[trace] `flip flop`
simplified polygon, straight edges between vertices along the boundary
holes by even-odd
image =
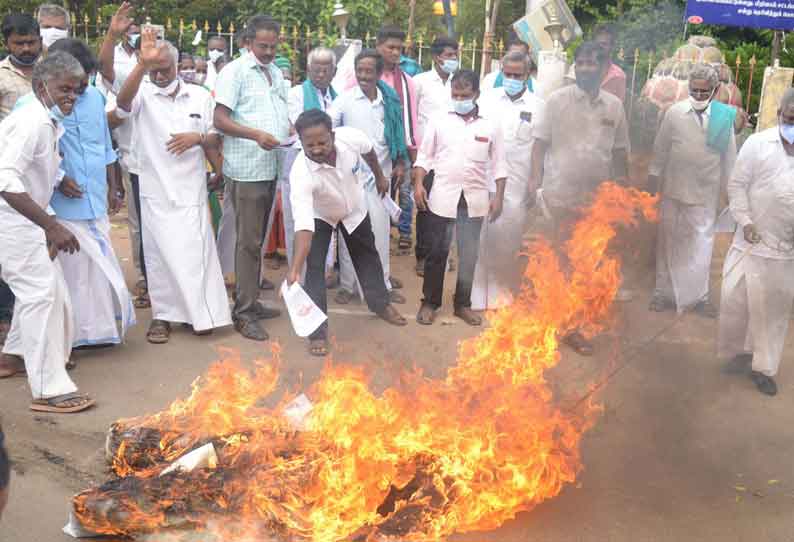
[[[19,376],[20,377],[27,376],[26,370],[23,362],[17,362],[12,365],[0,365],[0,379],[2,379]]]
[[[403,281],[395,277],[391,276],[389,280],[391,284],[392,289],[398,290],[399,289],[403,289],[404,285]]]
[[[83,411],[96,404],[96,401],[85,395],[77,393],[71,393],[46,399],[37,399],[32,402],[30,406],[30,410],[39,412],[60,413],[75,413]]]
[[[334,299],[336,303],[345,305],[350,303],[353,299],[354,295],[350,292],[344,289],[340,289],[337,293]]]
[[[462,307],[454,310],[454,315],[458,317],[468,324],[472,326],[480,326],[482,323],[482,318],[478,315],[474,313],[471,309],[466,307]]]
[[[397,326],[403,326],[407,325],[407,320],[390,304],[386,306],[383,312],[379,313],[378,317],[391,324]]]
[[[437,313],[435,309],[431,306],[427,304],[423,304],[420,309],[417,315],[416,319],[419,324],[424,325],[432,325],[436,318]]]
[[[329,354],[328,347],[328,341],[325,339],[316,339],[314,340],[310,340],[309,347],[309,352],[312,356],[319,357],[325,357]]]
[[[170,337],[171,328],[168,322],[161,320],[152,320],[148,331],[146,337],[148,341],[153,344],[164,344],[168,342]]]
[[[399,304],[404,304],[407,302],[406,298],[402,294],[395,290],[388,291],[389,299],[390,303]]]
[[[400,238],[398,244],[398,248],[402,250],[406,250],[412,248],[412,240],[410,236],[400,236]]]

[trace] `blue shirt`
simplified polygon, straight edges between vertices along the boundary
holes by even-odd
[[[113,148],[105,110],[105,98],[95,87],[89,86],[82,95],[78,96],[71,114],[64,119],[63,124],[65,132],[58,144],[63,157],[61,167],[65,174],[74,179],[83,191],[83,198],[68,198],[59,191],[55,192],[50,203],[58,217],[68,220],[91,220],[107,216],[108,189],[106,171],[106,166],[117,161],[117,156]]]

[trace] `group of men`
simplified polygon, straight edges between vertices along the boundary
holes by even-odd
[[[136,26],[126,2],[116,11],[97,59],[85,43],[68,37],[69,14],[59,7],[42,5],[37,18],[9,14],[1,27],[10,54],[0,68],[0,220],[0,269],[16,299],[0,365],[0,378],[26,374],[33,394],[32,410],[77,413],[95,402],[79,392],[67,373],[72,348],[120,343],[135,320],[135,308],[152,307],[147,340],[158,345],[169,341],[172,324],[188,325],[198,336],[230,324],[248,340],[268,340],[263,321],[281,313],[260,300],[262,249],[275,200],[280,193],[289,266],[287,283],[302,282],[310,298],[327,313],[327,276],[338,253],[341,304],[360,294],[371,311],[393,326],[408,323],[393,305],[407,302],[390,264],[390,230],[397,223],[402,249],[411,247],[412,201],[417,207],[415,241],[416,271],[424,280],[417,323],[431,326],[441,306],[453,240],[458,245],[454,314],[473,327],[483,323],[477,311],[507,304],[521,277],[517,255],[530,207],[539,207],[552,238],[561,240],[603,180],[626,180],[630,139],[624,110],[625,74],[610,60],[615,34],[603,26],[574,52],[573,84],[539,96],[528,46],[512,42],[498,72],[482,81],[473,71],[461,69],[457,41],[439,36],[431,46],[432,68],[412,78],[400,69],[405,33],[389,25],[379,31],[376,48],[359,52],[352,73],[338,78],[334,51],[320,46],[308,55],[306,82],[290,88],[276,60],[281,26],[269,16],[256,15],[247,22],[240,57],[230,61],[223,39],[210,39],[208,60],[182,55],[151,28]],[[661,123],[649,179],[662,194],[656,289],[650,309],[694,309],[711,316],[717,311],[708,303],[708,276],[720,188],[727,183],[731,212],[741,226],[725,267],[719,352],[733,357],[731,368],[747,368],[761,391],[772,394],[787,322],[780,319],[794,296],[785,282],[789,225],[782,172],[791,161],[785,121],[794,122],[794,99],[783,102],[780,130],[753,135],[735,161],[734,110],[713,100],[719,82],[714,68],[699,64],[690,75],[690,100],[672,106]],[[129,293],[110,240],[109,219],[127,195],[133,258],[140,275],[135,298]],[[210,196],[223,190],[223,213],[216,240],[209,212]],[[309,336],[311,354],[328,354],[328,323]],[[574,331],[563,341],[583,356],[594,352],[590,340]],[[230,310],[222,269],[230,266],[236,281]],[[776,209],[757,215],[759,200]]]

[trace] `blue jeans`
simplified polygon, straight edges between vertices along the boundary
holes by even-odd
[[[0,321],[10,321],[12,317],[15,297],[8,285],[4,281],[0,280]]]
[[[398,230],[401,236],[411,236],[412,228],[413,207],[412,186],[409,178],[401,185],[399,193],[399,205],[402,211],[398,224]]]

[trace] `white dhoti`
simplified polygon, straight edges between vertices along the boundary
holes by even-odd
[[[510,203],[505,200],[502,215],[492,224],[487,217],[483,220],[479,249],[479,253],[474,275],[471,298],[472,310],[490,310],[497,309],[512,303],[514,292],[520,283],[521,269],[517,258],[522,245],[522,238],[528,214],[526,205]]]
[[[672,199],[663,198],[661,202],[661,214],[657,247],[655,296],[674,301],[679,313],[707,299],[709,289],[709,279],[714,240],[714,233],[716,218],[716,206],[688,205]]]
[[[142,198],[142,227],[144,251],[153,319],[190,324],[197,332],[232,324],[230,309],[209,217],[209,211],[206,199],[198,206],[178,206],[171,203],[150,198]]]
[[[378,193],[374,182],[369,182],[365,188],[365,196],[376,247],[384,273],[384,280],[387,290],[391,291],[390,272],[390,239],[391,219],[381,197]],[[349,292],[358,294],[360,298],[364,299],[349,251],[342,236],[338,236],[339,250],[340,287]]]
[[[77,391],[77,387],[68,375],[65,367],[71,353],[73,330],[71,305],[69,295],[60,264],[50,259],[43,230],[20,215],[12,216],[7,212],[0,220],[0,266],[2,270],[2,279],[8,283],[16,298],[11,328],[2,353],[21,356],[24,360],[33,399],[49,398]]]
[[[794,299],[794,260],[767,258],[746,253],[732,247],[726,257],[724,266],[718,337],[718,357],[728,359],[743,353],[751,353],[753,357],[752,369],[771,377],[777,374],[787,332]]]
[[[75,333],[72,347],[103,344],[120,344],[129,328],[136,322],[133,304],[110,239],[110,223],[107,217],[94,220],[58,220],[61,224],[71,231],[79,241],[81,250],[77,253],[71,254],[61,252],[58,256],[73,305],[73,317]]]

